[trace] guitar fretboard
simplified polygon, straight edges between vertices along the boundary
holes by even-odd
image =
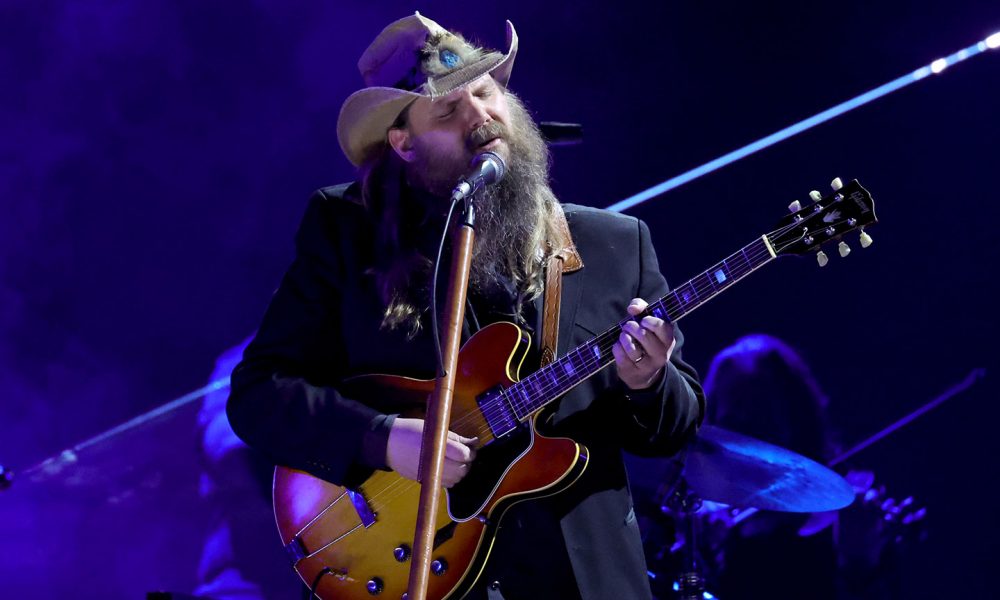
[[[503,394],[518,420],[522,421],[550,402],[564,394],[614,361],[611,349],[617,341],[626,319],[595,337],[571,350],[565,355],[506,389]],[[681,285],[649,305],[644,313],[637,318],[647,315],[655,316],[674,323],[776,257],[768,244],[766,236],[762,236],[694,278]]]

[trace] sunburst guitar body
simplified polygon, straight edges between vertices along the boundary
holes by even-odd
[[[427,598],[460,598],[475,584],[487,560],[502,512],[517,502],[556,493],[575,481],[586,467],[586,448],[567,438],[551,438],[536,433],[537,411],[524,422],[501,412],[502,391],[512,386],[528,348],[528,338],[516,325],[496,322],[469,339],[460,352],[450,429],[466,437],[479,437],[480,448],[470,473],[457,485],[441,492]],[[391,472],[378,471],[354,490],[338,486],[301,471],[277,467],[274,482],[274,506],[279,532],[301,578],[322,599],[402,598],[407,588],[420,488],[418,483]],[[353,378],[348,386],[353,397],[392,398],[405,405],[422,407],[435,382],[380,374]]]

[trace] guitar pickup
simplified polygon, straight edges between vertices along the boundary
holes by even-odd
[[[497,386],[479,395],[476,399],[481,413],[490,428],[494,438],[499,438],[516,430],[519,425],[519,420],[508,396],[504,394],[502,387]]]

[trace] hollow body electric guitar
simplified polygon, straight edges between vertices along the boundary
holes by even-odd
[[[569,439],[542,436],[534,425],[541,409],[614,361],[611,349],[619,337],[621,322],[521,380],[518,371],[529,347],[527,336],[513,323],[496,323],[477,332],[461,348],[449,429],[464,436],[479,438],[479,451],[470,471],[455,487],[441,490],[427,598],[461,598],[474,585],[488,558],[500,518],[516,502],[558,493],[573,483],[587,467],[587,448]],[[281,539],[303,581],[322,599],[405,598],[419,496],[419,484],[391,472],[378,471],[354,490],[335,485],[301,471],[277,467],[274,480],[274,509]],[[828,197],[812,192],[813,204],[803,209],[793,202],[790,213],[776,228],[648,306],[646,313],[674,322],[780,255],[809,253],[860,228],[862,247],[872,241],[862,228],[876,222],[872,197],[856,180],[844,185],[837,179]],[[423,401],[434,389],[435,381],[375,374],[346,381],[351,397],[391,397]],[[826,264],[826,254],[820,249],[817,256],[821,265]],[[840,241],[840,254],[846,257],[847,245]]]

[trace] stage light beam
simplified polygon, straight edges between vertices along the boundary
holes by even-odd
[[[919,67],[915,70],[803,120],[674,177],[606,207],[607,210],[621,212],[659,196],[669,191],[818,125],[925,78],[930,75],[940,73],[949,66],[964,61],[988,50],[1000,47],[1000,32],[996,32],[985,39],[943,58],[939,58],[930,64]]]

